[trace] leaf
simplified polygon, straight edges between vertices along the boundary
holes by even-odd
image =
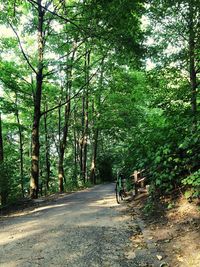
[[[156,255],[157,259],[160,261],[164,258],[160,255]]]
[[[159,156],[157,156],[155,160],[156,163],[159,163],[161,161],[161,157]]]

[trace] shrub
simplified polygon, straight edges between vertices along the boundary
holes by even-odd
[[[183,185],[188,186],[186,187],[190,189],[190,190],[186,192],[186,197],[200,197],[200,169],[198,170],[192,174],[182,180]]]

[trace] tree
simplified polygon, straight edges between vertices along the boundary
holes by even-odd
[[[45,185],[45,192],[63,191],[72,183],[76,184],[86,183],[89,179],[95,183],[98,176],[98,162],[107,147],[106,140],[109,135],[109,151],[112,146],[112,137],[118,138],[123,127],[114,115],[116,128],[113,121],[111,124],[115,130],[114,134],[109,134],[113,129],[105,130],[106,120],[116,112],[112,111],[112,106],[120,109],[120,114],[122,109],[113,102],[123,100],[123,94],[115,98],[114,93],[115,80],[120,70],[120,65],[127,68],[136,63],[139,51],[139,42],[141,42],[140,19],[143,8],[142,0],[131,3],[127,1],[119,1],[117,7],[114,2],[108,3],[101,1],[57,1],[44,1],[38,0],[16,1],[1,1],[2,12],[0,19],[2,27],[12,29],[13,35],[1,39],[0,45],[2,50],[0,79],[3,92],[1,100],[5,117],[4,129],[5,135],[9,139],[4,150],[6,164],[13,161],[18,163],[15,175],[10,177],[11,187],[10,195],[15,196],[13,188],[19,189],[27,196],[30,158],[31,156],[31,169],[30,192],[32,198],[37,198],[38,194],[42,194]],[[113,97],[113,101],[109,96],[110,91]],[[54,178],[58,172],[59,179]],[[120,23],[116,28],[116,21]],[[127,60],[129,55],[132,60]],[[124,90],[123,86],[119,87]]]
[[[24,197],[24,161],[23,156],[24,158],[23,152],[24,148],[23,150],[23,133],[22,126],[20,121],[18,105],[18,97],[16,92],[16,98],[15,105],[16,111],[15,109],[16,118],[18,126],[19,140],[19,146],[20,162],[20,175],[21,185],[21,189],[22,197]]]
[[[194,0],[190,1],[181,0],[174,2],[169,0],[163,1],[156,0],[154,1],[150,1],[150,19],[155,29],[153,38],[157,41],[158,45],[153,48],[160,52],[161,57],[159,57],[160,65],[168,66],[172,68],[178,68],[180,73],[182,74],[182,79],[188,78],[189,82],[189,90],[188,94],[190,95],[191,107],[192,114],[194,121],[197,114],[197,89],[199,85],[198,77],[199,75],[199,52],[198,54],[199,46],[200,30],[199,9],[200,11],[199,1]]]

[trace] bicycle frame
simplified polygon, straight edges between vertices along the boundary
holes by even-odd
[[[118,174],[117,174],[116,189],[115,187],[116,195],[116,199],[118,204],[120,204],[120,203],[123,199],[124,195],[123,192],[124,194],[124,189],[122,183],[122,177]]]

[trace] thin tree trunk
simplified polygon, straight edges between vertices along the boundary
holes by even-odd
[[[82,131],[80,140],[79,145],[80,143],[79,147],[80,153],[80,171],[81,177],[84,183],[85,183],[84,176],[84,166],[83,168],[84,162],[83,164],[84,160],[83,158],[84,154],[83,152],[84,144],[84,126],[85,110],[85,89],[83,90],[82,103]]]
[[[72,70],[73,66],[72,66],[74,59],[76,50],[74,50],[71,59],[71,65],[67,73],[66,96],[66,100],[67,104],[65,106],[64,125],[63,129],[62,140],[60,140],[59,157],[58,171],[59,185],[59,192],[63,192],[64,191],[64,187],[63,182],[64,180],[66,182],[65,178],[64,167],[64,156],[67,143],[67,139],[69,126],[70,113],[71,109],[71,105],[70,101],[72,82]]]
[[[23,151],[23,138],[21,126],[20,121],[18,108],[17,99],[17,93],[16,95],[16,117],[18,126],[19,138],[19,143],[20,159],[20,177],[21,187],[22,197],[24,197],[24,172]]]
[[[36,79],[36,91],[34,97],[34,116],[32,130],[32,152],[31,171],[30,190],[30,194],[31,198],[38,198],[39,184],[39,152],[40,148],[39,135],[40,120],[41,114],[41,98],[42,94],[43,74],[43,61],[44,41],[43,30],[44,14],[44,10],[42,10],[41,4],[41,0],[37,0],[38,6],[38,65]]]
[[[50,174],[50,160],[49,143],[48,131],[47,122],[47,114],[44,114],[44,122],[45,138],[45,154],[46,170],[46,189],[48,192],[49,188]],[[46,105],[46,111],[48,108],[47,103]]]
[[[87,151],[88,135],[87,137],[88,133],[88,93],[86,93],[85,110],[85,124],[84,126],[85,130],[84,128],[83,144],[83,179],[84,183],[86,182],[87,178]]]
[[[194,123],[196,124],[197,103],[197,78],[195,66],[195,41],[194,22],[194,9],[193,4],[191,1],[189,4],[189,69],[190,75],[191,93],[191,107],[193,118]]]
[[[82,146],[83,152],[83,159],[82,170],[84,184],[86,182],[87,178],[87,152],[88,134],[88,127],[89,123],[88,118],[89,98],[89,91],[88,93],[89,87],[89,74],[90,56],[90,52],[88,51],[86,52],[85,61],[85,81],[87,84],[85,92],[85,108],[83,114],[84,124],[83,143],[83,148]]]
[[[94,115],[95,114],[95,110],[94,101],[92,106],[93,106],[92,110],[93,114],[93,127],[94,131],[93,142],[93,152],[91,165],[90,174],[90,179],[91,183],[96,184],[96,172],[97,158],[98,146],[99,130],[96,125],[99,119],[99,117]],[[97,100],[97,110],[99,110],[101,105],[101,94],[103,83],[104,62],[104,59],[102,59],[101,66],[101,73],[99,83],[99,92]]]
[[[74,124],[73,135],[74,133],[74,169],[73,180],[76,185],[77,183],[77,161],[78,163],[77,155],[78,157],[77,148],[77,142],[76,129]],[[75,117],[74,120],[75,122]]]
[[[63,132],[62,140],[60,141],[59,158],[58,174],[59,180],[59,192],[63,192],[64,191],[64,187],[63,183],[65,178],[64,169],[64,155],[67,142],[67,138],[69,125],[70,107],[70,102],[68,102],[65,107],[65,119],[64,123]],[[70,99],[70,95],[68,93],[67,98],[68,101]]]

